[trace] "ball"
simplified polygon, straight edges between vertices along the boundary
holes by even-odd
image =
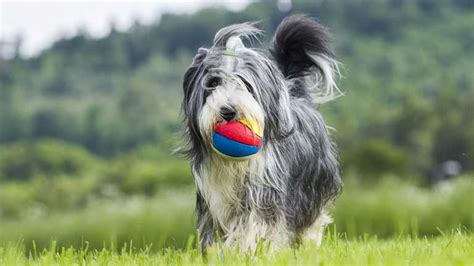
[[[257,153],[260,149],[263,142],[262,133],[259,129],[256,123],[252,123],[243,119],[238,121],[222,122],[216,125],[212,136],[211,145],[216,152],[222,156],[233,159],[248,159]]]

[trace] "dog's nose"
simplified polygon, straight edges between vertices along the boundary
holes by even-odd
[[[230,107],[222,107],[220,110],[221,115],[223,119],[227,121],[231,121],[236,115],[236,110]]]

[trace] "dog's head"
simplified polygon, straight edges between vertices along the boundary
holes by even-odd
[[[327,35],[325,29],[313,20],[303,16],[295,16],[285,19],[277,30],[271,49],[272,58],[268,56],[264,50],[244,46],[244,41],[256,39],[261,33],[252,23],[237,24],[224,28],[217,32],[212,47],[199,49],[184,77],[183,87],[184,91],[183,109],[187,126],[187,132],[194,155],[210,152],[210,141],[215,125],[221,122],[244,119],[248,121],[254,121],[259,129],[264,132],[264,139],[283,138],[292,132],[293,126],[291,118],[290,95],[291,87],[300,86],[304,94],[295,97],[312,98],[305,93],[308,77],[315,73],[318,96],[312,99],[324,101],[334,96],[337,91],[333,77],[337,66],[327,45]]]

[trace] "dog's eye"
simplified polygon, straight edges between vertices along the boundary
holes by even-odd
[[[213,90],[204,90],[204,99],[205,99],[211,94]]]
[[[222,81],[222,79],[218,77],[211,77],[206,83],[206,87],[210,88],[214,88],[220,85],[221,85]]]
[[[254,94],[254,91],[252,87],[248,81],[241,77],[240,78],[245,85],[247,90],[252,94]]]

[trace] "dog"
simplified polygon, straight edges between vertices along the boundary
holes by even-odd
[[[304,15],[295,15],[285,18],[277,28],[268,51],[260,48],[247,47],[263,33],[252,23],[235,24],[221,29],[216,33],[211,48],[199,48],[190,66],[184,74],[182,111],[184,115],[185,133],[184,151],[190,162],[196,185],[196,227],[200,234],[200,245],[204,250],[217,241],[225,246],[236,247],[242,251],[255,250],[261,242],[275,250],[312,241],[319,245],[322,239],[323,229],[331,220],[327,213],[327,209],[342,190],[338,156],[327,127],[316,107],[341,95],[336,80],[339,75],[338,65],[331,48],[327,29],[311,18]],[[216,124],[239,120],[243,118],[255,121],[263,131],[264,142],[256,155],[244,160],[233,160],[220,155],[212,149],[210,140]]]

